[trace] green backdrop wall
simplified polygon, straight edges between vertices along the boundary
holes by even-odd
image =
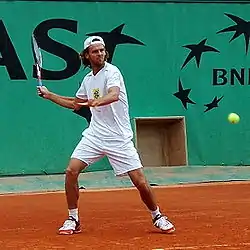
[[[36,93],[36,80],[32,75],[33,58],[30,43],[31,33],[36,30],[43,46],[44,68],[51,71],[60,71],[66,68],[71,76],[61,80],[45,79],[44,84],[53,91],[62,95],[73,96],[87,70],[80,69],[76,57],[82,46],[82,41],[86,38],[86,34],[98,32],[111,32],[105,38],[110,48],[115,50],[111,61],[119,67],[124,75],[129,97],[131,118],[139,116],[154,116],[185,115],[187,124],[189,165],[250,165],[249,143],[250,144],[249,116],[250,94],[250,79],[249,72],[250,58],[248,46],[250,34],[250,4],[202,3],[143,3],[101,2],[97,3],[77,2],[1,2],[0,4],[1,21],[0,26],[0,48],[2,57],[0,59],[0,110],[1,116],[0,175],[59,173],[63,172],[73,149],[80,138],[82,130],[87,126],[86,121],[69,110],[64,109],[38,97]],[[228,124],[227,115],[231,112],[237,112],[241,117],[241,122],[236,125]],[[88,171],[110,169],[109,162],[106,159],[90,167]],[[67,61],[71,60],[68,66],[65,60],[55,55],[61,48]],[[64,73],[55,72],[53,76],[67,77]],[[50,39],[57,40],[61,44],[52,44]],[[67,52],[62,44],[72,49]],[[120,36],[118,32],[130,36],[128,37]],[[205,112],[209,103],[212,108]],[[117,42],[124,41],[124,45]],[[183,64],[187,58],[187,64]]]

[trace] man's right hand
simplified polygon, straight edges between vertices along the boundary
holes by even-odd
[[[46,99],[49,99],[49,97],[51,93],[45,86],[37,86],[37,91],[38,95]]]

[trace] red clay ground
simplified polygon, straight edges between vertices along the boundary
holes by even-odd
[[[167,213],[176,226],[177,230],[173,235],[167,235],[159,232],[152,226],[150,217],[140,200],[136,190],[130,190],[99,192],[82,192],[80,199],[81,222],[84,227],[83,233],[70,236],[61,236],[56,234],[58,228],[66,217],[64,193],[53,193],[41,194],[0,196],[0,211],[1,215],[0,238],[0,250],[10,249],[15,250],[30,249],[34,250],[39,249],[104,249],[108,250],[117,249],[163,249],[168,250],[181,249],[203,249],[207,250],[218,249],[250,249],[250,183],[239,184],[171,187],[154,189],[163,211]]]

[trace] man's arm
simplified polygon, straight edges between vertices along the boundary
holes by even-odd
[[[109,104],[115,102],[119,100],[120,88],[116,86],[115,86],[108,89],[108,94],[104,95],[104,96],[97,99],[92,99],[88,101],[88,106],[92,107],[108,105]]]
[[[81,99],[73,97],[69,97],[61,96],[49,91],[45,86],[43,86],[37,88],[38,94],[42,96],[45,99],[47,99],[53,102],[54,103],[66,108],[75,110],[75,109],[77,110],[81,108],[81,106],[79,106],[79,107],[74,104],[77,102],[85,102],[88,100],[82,99]]]
[[[73,100],[74,102],[74,97],[73,97],[59,96],[63,99],[66,100],[71,100],[72,101]]]
[[[73,109],[74,109],[74,98],[66,97],[61,96],[49,91],[45,86],[40,87],[40,85],[37,89],[38,95],[42,96],[45,99],[47,99],[53,102],[54,103],[66,108]]]
[[[89,124],[91,120],[91,113],[89,107],[85,107],[78,105],[77,107],[76,103],[81,102],[86,102],[89,100],[85,99],[81,99],[74,97],[67,97],[58,95],[49,91],[46,87],[42,86],[37,88],[38,94],[44,98],[45,99],[47,99],[63,107],[67,108],[72,109],[74,113],[86,119]]]
[[[81,98],[75,97],[73,101],[74,109],[75,110],[77,111],[78,110],[82,108],[84,106],[78,104],[81,103],[87,103],[88,101],[87,97],[83,99]],[[86,106],[88,106],[87,104]]]

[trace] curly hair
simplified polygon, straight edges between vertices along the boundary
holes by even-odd
[[[91,67],[90,61],[86,58],[86,53],[88,53],[89,48],[88,48],[84,50],[83,50],[79,55],[83,65],[84,65],[86,69],[86,67],[92,68]],[[106,62],[109,57],[109,54],[107,50],[105,48],[105,52],[106,54],[105,56],[105,60]]]

